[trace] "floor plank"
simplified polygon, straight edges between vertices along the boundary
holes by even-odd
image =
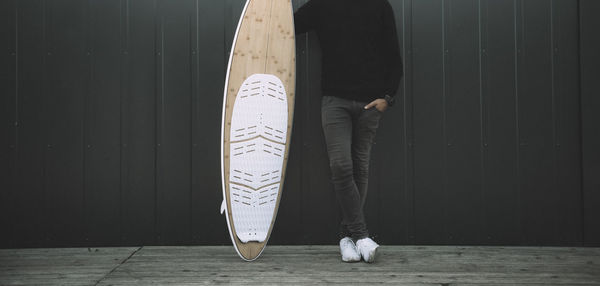
[[[140,247],[112,247],[110,248],[42,248],[20,249],[0,249],[0,285],[94,285],[118,266]]]
[[[359,284],[372,283],[417,285],[600,285],[600,248],[556,247],[447,246],[382,246],[375,264],[341,262],[337,246],[269,246],[258,260],[251,262],[242,261],[231,246],[147,246],[140,248],[108,248],[0,249],[0,285],[179,285],[243,284],[248,285],[315,284]]]

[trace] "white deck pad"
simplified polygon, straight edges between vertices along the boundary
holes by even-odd
[[[266,240],[274,214],[278,195],[281,190],[283,165],[285,154],[287,133],[288,107],[286,92],[283,84],[279,78],[273,75],[261,74],[253,74],[243,82],[235,99],[232,115],[230,134],[230,168],[229,177],[231,210],[237,237],[244,243],[251,241],[262,242]]]

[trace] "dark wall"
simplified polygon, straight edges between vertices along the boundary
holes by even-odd
[[[222,92],[229,49],[244,1],[90,0],[9,0],[0,2],[0,88],[1,96],[0,163],[0,247],[189,244],[229,244],[225,219],[218,212],[222,200],[219,149]],[[383,244],[600,245],[599,146],[598,57],[598,4],[592,0],[389,0],[394,8],[406,74],[398,94],[399,103],[383,117],[374,147],[366,212],[371,233]],[[315,34],[298,36],[297,98],[291,151],[284,193],[271,244],[297,244],[335,243],[338,215],[329,180],[327,156],[320,127],[320,50]],[[293,0],[296,9],[307,0]]]
[[[582,0],[580,4],[581,46],[580,58],[581,66],[581,88],[582,122],[583,193],[584,203],[584,240],[586,244],[600,246],[600,196],[600,97],[600,54],[600,37],[598,31],[600,24],[598,16],[600,9],[600,1],[588,0]]]

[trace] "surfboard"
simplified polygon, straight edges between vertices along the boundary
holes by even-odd
[[[224,91],[221,148],[221,166],[223,193],[222,213],[225,213],[228,229],[235,249],[241,258],[248,261],[257,259],[265,248],[273,228],[281,198],[290,144],[295,96],[295,37],[293,19],[293,10],[291,0],[247,0],[237,27],[228,64]]]

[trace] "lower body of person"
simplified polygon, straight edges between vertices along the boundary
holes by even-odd
[[[364,102],[325,95],[322,99],[321,105],[322,125],[326,143],[335,194],[341,209],[342,219],[340,226],[340,248],[343,262],[354,262],[362,260],[370,263],[374,261],[378,245],[369,236],[363,210],[367,194],[369,170],[370,153],[382,113],[375,108],[364,109],[368,102]]]

